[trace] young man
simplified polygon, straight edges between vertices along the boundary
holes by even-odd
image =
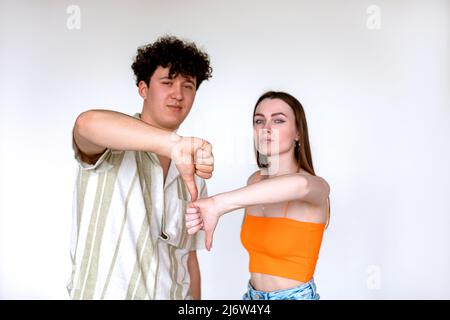
[[[71,299],[200,299],[200,273],[195,249],[204,248],[202,237],[187,235],[184,219],[186,207],[190,200],[208,196],[204,179],[211,177],[213,169],[213,157],[210,144],[199,138],[178,136],[175,132],[190,112],[197,90],[202,82],[212,76],[207,54],[199,50],[194,43],[187,43],[173,37],[162,37],[152,44],[139,48],[132,68],[135,74],[139,93],[143,100],[142,113],[131,116],[108,110],[88,110],[77,117],[73,131],[73,145],[79,168],[74,197],[71,256],[72,260],[72,276],[68,286]]]

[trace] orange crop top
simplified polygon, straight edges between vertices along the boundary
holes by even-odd
[[[289,201],[284,208],[284,217],[263,217],[248,214],[246,208],[245,213],[245,218],[241,232],[241,242],[249,254],[249,266],[250,272],[274,275],[304,282],[308,282],[313,276],[318,258],[325,227],[323,223],[304,222],[292,219],[286,217]]]

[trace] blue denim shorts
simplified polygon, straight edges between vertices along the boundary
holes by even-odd
[[[317,292],[315,283],[313,278],[310,281],[306,283],[299,286],[283,290],[273,291],[268,292],[255,290],[249,280],[248,285],[248,290],[244,295],[242,299],[245,300],[320,300],[320,296]]]

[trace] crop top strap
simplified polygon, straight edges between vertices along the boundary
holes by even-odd
[[[286,217],[287,215],[288,209],[290,202],[291,201],[287,201],[284,207],[284,210],[283,217]],[[297,171],[298,173],[300,170],[300,166]]]
[[[286,217],[287,215],[288,209],[290,202],[291,201],[287,201],[284,207],[284,212],[283,210],[284,214],[283,212],[283,217]]]

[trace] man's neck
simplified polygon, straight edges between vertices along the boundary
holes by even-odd
[[[146,112],[147,109],[144,106],[143,108],[140,116],[140,120],[146,123],[147,124],[157,128],[166,130],[168,129],[163,128],[156,123],[153,118],[149,112]]]

